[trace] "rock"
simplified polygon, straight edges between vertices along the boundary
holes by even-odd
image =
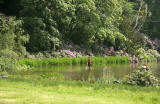
[[[2,78],[8,78],[8,76],[0,76]]]
[[[149,71],[149,67],[144,65],[141,67],[141,70],[144,70]]]
[[[117,84],[115,83],[120,84],[120,81],[118,80],[116,80],[112,83]]]

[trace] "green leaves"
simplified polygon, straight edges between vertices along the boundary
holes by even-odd
[[[160,58],[160,54],[155,50],[150,49],[148,50],[147,51],[142,48],[139,48],[136,52],[136,53],[138,57],[141,61],[152,62],[153,61],[157,61],[158,58]]]
[[[90,48],[94,45],[114,46],[116,50],[117,49],[127,50],[126,43],[130,42],[134,43],[128,35],[133,35],[126,31],[125,27],[121,28],[124,17],[124,16],[130,18],[134,11],[133,7],[133,3],[128,2],[123,0],[47,0],[49,1],[43,0],[28,0],[26,1],[22,1],[20,5],[24,8],[20,11],[22,19],[24,20],[24,26],[25,30],[30,36],[29,44],[27,44],[27,49],[31,52],[45,51],[54,50],[58,50],[61,45],[61,40],[67,40],[71,41],[76,44],[77,44],[86,48]],[[128,27],[128,24],[123,24],[127,27]],[[127,29],[131,32],[132,30]]]
[[[31,52],[46,51],[51,50],[55,50],[56,47],[54,46],[60,46],[60,41],[61,35],[58,29],[57,28],[57,22],[54,20],[56,16],[56,12],[54,10],[57,6],[57,5],[53,3],[57,2],[55,1],[50,0],[50,4],[49,1],[41,0],[30,0],[28,1],[22,1],[23,4],[22,5],[24,9],[21,11],[22,15],[22,18],[24,22],[24,28],[25,30],[30,36],[29,44],[27,44],[27,50],[29,50]],[[57,3],[60,3],[58,0]],[[56,6],[53,6],[53,4],[56,5]],[[32,11],[32,14],[29,12]]]
[[[28,42],[29,38],[24,32],[24,30],[22,28],[22,21],[20,20],[16,20],[15,18],[1,17],[0,18],[0,49],[2,50],[6,50],[6,49],[14,51],[17,53],[18,53],[23,50],[23,52],[21,53],[22,56],[25,55],[25,54],[22,55],[22,53],[26,53],[25,49],[23,45],[27,42]],[[20,51],[17,51],[18,50]]]
[[[125,84],[133,85],[146,86],[158,86],[159,85],[159,81],[158,78],[157,78],[153,75],[151,71],[147,71],[143,69],[144,70],[138,69],[140,70],[137,70],[129,75],[127,75],[124,81]]]

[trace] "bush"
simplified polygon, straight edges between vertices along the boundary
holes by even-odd
[[[7,58],[18,59],[18,57],[17,53],[14,52],[14,51],[7,49],[2,50],[0,52],[0,56],[6,57]]]
[[[0,57],[0,72],[7,71],[11,71],[17,69],[18,69],[16,60],[14,59],[4,57]]]
[[[39,53],[34,56],[37,58],[44,58],[44,54],[40,52],[37,52]]]
[[[154,58],[158,59],[156,58],[160,58],[160,55],[157,50],[148,49],[150,50],[146,51],[154,56]]]
[[[8,74],[6,71],[2,71],[4,72],[0,72],[0,77],[4,77],[3,76],[5,77],[6,76],[7,78]]]
[[[123,82],[126,84],[132,85],[147,86],[156,86],[160,83],[159,82],[158,78],[157,78],[153,75],[151,71],[142,70],[141,68],[138,70],[137,70],[129,75],[126,76]]]
[[[26,55],[27,54],[26,50],[24,46],[25,43],[29,41],[29,38],[27,34],[25,34],[23,28],[22,30],[22,26],[23,22],[20,20],[16,20],[16,18],[14,17],[4,17],[6,16],[2,17],[0,15],[0,49],[3,50],[1,55],[2,57],[4,53],[6,56],[6,52],[9,56],[8,57],[13,57],[11,56],[16,54],[13,52],[16,52],[20,57],[21,55],[21,57]],[[12,55],[10,55],[11,53]]]
[[[147,51],[142,48],[141,48],[137,50],[136,53],[138,57],[139,60],[144,61],[150,62],[155,61],[159,58],[160,58],[160,54],[155,50],[150,49],[148,50]]]

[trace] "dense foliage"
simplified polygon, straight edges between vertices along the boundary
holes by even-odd
[[[156,50],[160,51],[160,42],[159,37],[155,34],[151,34],[143,30],[147,29],[151,29],[148,31],[152,31],[158,33],[160,25],[154,21],[158,21],[159,15],[157,12],[159,8],[158,6],[159,2],[158,0],[93,0],[0,0],[0,58],[2,57],[12,59],[16,59],[20,57],[27,57],[31,54],[37,54],[36,57],[64,57],[79,57],[88,55],[107,56],[117,55],[114,53],[118,52],[123,56],[124,54],[131,57],[136,59],[135,55],[141,60],[145,59],[148,60],[155,60],[155,58],[159,58],[159,54]],[[120,53],[122,50],[123,54]]]
[[[148,62],[156,61],[158,61],[156,60],[160,58],[160,54],[155,50],[150,50],[152,49],[147,50],[147,51],[142,48],[141,48],[136,51],[139,59],[140,60]]]
[[[1,2],[4,2],[6,13],[12,13],[16,15],[20,19],[24,22],[23,26],[25,33],[29,33],[30,39],[26,46],[26,47],[29,52],[50,51],[55,51],[63,48],[66,41],[70,41],[86,49],[94,52],[98,44],[102,47],[109,47],[113,46],[117,50],[123,50],[130,53],[134,54],[136,48],[144,48],[146,44],[141,36],[137,33],[143,26],[144,22],[144,18],[150,18],[148,15],[151,11],[148,10],[149,6],[158,1],[152,2],[149,0],[144,0],[139,1],[137,0],[133,1],[119,0],[86,0],[47,0],[49,1],[43,0],[32,0],[22,1],[18,0],[12,1],[5,1],[1,0]],[[11,8],[11,4],[15,6],[15,13],[12,12]],[[153,10],[153,14],[155,13]]]
[[[30,0],[26,1],[23,1],[21,6],[24,8],[20,11],[20,16],[24,21],[24,27],[26,31],[30,34],[30,41],[28,45],[27,46],[28,51],[33,52],[50,50],[54,50],[59,48],[61,43],[60,41],[63,40],[69,40],[77,44],[86,48],[90,48],[96,45],[100,44],[104,44],[107,46],[116,46],[119,44],[118,48],[124,47],[123,41],[127,41],[127,39],[119,30],[119,25],[122,21],[122,7],[121,3],[123,2],[117,0],[101,1],[87,0],[89,1],[83,0],[70,1],[64,0],[52,0],[48,1],[36,0]]]
[[[24,35],[24,32],[22,28],[22,21],[18,20],[17,20],[14,18],[0,17],[0,72],[3,71],[9,71],[13,69],[17,69],[17,66],[16,59],[18,59],[18,57],[25,56],[27,53],[25,47],[24,48],[23,43],[27,42],[28,40],[28,39],[27,35]]]
[[[148,16],[148,17],[143,30],[142,31],[146,33],[152,38],[154,39],[155,38],[159,38],[160,40],[160,34],[159,36],[160,32],[160,23],[159,25],[160,21],[160,14],[158,12],[160,9],[159,4],[160,6],[160,1],[158,0],[144,0],[148,5],[148,9],[150,13],[149,12],[150,16]]]
[[[152,72],[148,70],[148,71],[145,69],[140,68],[140,69],[137,70],[129,75],[128,74],[124,80],[124,83],[127,84],[132,85],[147,86],[158,86],[159,84],[159,79],[154,76]]]

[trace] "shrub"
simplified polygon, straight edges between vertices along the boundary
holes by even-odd
[[[17,65],[17,61],[15,59],[7,58],[3,56],[1,56],[0,59],[0,72],[6,71],[10,71],[18,69]]]
[[[7,76],[8,76],[8,73],[5,71],[1,72],[0,73],[0,77]]]
[[[146,61],[150,62],[155,61],[159,58],[160,58],[160,54],[155,50],[150,49],[148,50],[147,51],[142,48],[141,48],[137,50],[136,53],[138,55],[138,59],[142,61]]]
[[[154,58],[158,59],[156,58],[160,58],[160,55],[157,50],[148,49],[150,50],[146,51],[154,56]]]
[[[7,58],[18,59],[18,55],[13,51],[8,49],[5,49],[0,51],[0,56],[6,57]]]
[[[16,59],[18,59],[18,57],[23,57],[27,55],[26,48],[25,50],[24,44],[29,41],[29,39],[28,34],[27,36],[22,28],[23,22],[20,20],[18,20],[14,17],[12,17],[0,16],[0,50],[0,71],[12,71],[18,69],[17,63]]]
[[[60,55],[64,56],[65,58],[65,53],[63,51],[62,54],[60,52],[56,52],[52,51],[51,55],[56,58],[59,57],[60,57]]]
[[[11,51],[11,50],[15,52],[20,56],[21,56],[21,57],[26,55],[27,54],[26,50],[24,46],[25,43],[29,41],[29,38],[27,34],[25,34],[24,29],[23,31],[22,26],[23,22],[20,20],[16,20],[16,18],[14,17],[4,17],[6,16],[2,17],[0,15],[0,49],[4,50],[3,51],[2,53],[7,53],[5,52],[10,53]],[[12,53],[13,55],[13,52]]]
[[[137,70],[129,75],[126,76],[123,82],[126,84],[132,85],[147,86],[156,86],[160,83],[159,82],[158,78],[157,78],[153,75],[151,71],[142,70],[141,68],[138,70]]]
[[[34,56],[37,58],[44,58],[44,54],[40,52],[39,52]]]

